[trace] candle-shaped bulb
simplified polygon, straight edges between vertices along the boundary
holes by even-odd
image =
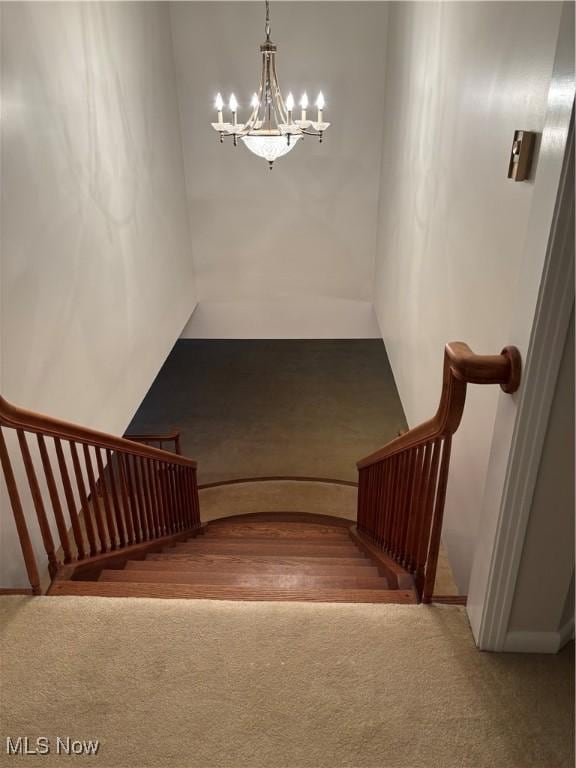
[[[224,102],[222,98],[221,93],[218,92],[215,99],[215,109],[217,110],[218,118],[218,123],[221,124],[223,123],[223,115],[222,111],[224,106]]]
[[[232,93],[229,100],[229,107],[232,113],[232,120],[234,127],[237,123],[237,117],[238,103],[236,98],[234,94]]]
[[[286,99],[286,107],[288,112],[292,112],[295,104],[293,95],[290,91]]]
[[[254,93],[251,100],[251,107],[254,109],[258,107],[259,106],[259,102],[258,95],[255,93]]]
[[[317,118],[317,123],[323,123],[323,112],[325,105],[325,100],[322,92],[320,91],[316,101],[316,106],[318,111]]]
[[[304,122],[306,121],[306,111],[309,103],[307,94],[305,91],[302,96],[300,101],[301,113],[301,121]]]

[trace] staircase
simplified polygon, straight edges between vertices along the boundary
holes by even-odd
[[[222,519],[206,524],[202,534],[162,548],[159,552],[149,553],[141,559],[128,559],[122,567],[105,567],[71,579],[57,577],[48,593],[54,595],[84,595],[120,597],[203,598],[230,600],[279,600],[372,603],[417,603],[417,597],[411,581],[399,582],[393,562],[371,560],[350,534],[350,521],[325,516],[273,513]]]
[[[242,515],[201,524],[196,462],[180,454],[178,433],[121,438],[16,407],[0,397],[0,462],[32,594],[191,598],[396,603],[429,602],[443,598],[434,594],[452,439],[463,415],[467,384],[499,384],[505,393],[514,393],[520,384],[521,362],[517,348],[507,347],[498,355],[475,355],[466,344],[457,341],[445,347],[442,392],[436,415],[358,462],[357,524],[327,515],[296,514]],[[41,568],[36,557],[43,547],[45,555]]]

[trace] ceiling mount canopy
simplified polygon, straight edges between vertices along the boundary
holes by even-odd
[[[231,113],[231,122],[225,122],[223,118],[224,102],[219,92],[216,97],[217,122],[212,122],[212,127],[219,133],[221,143],[227,137],[232,137],[235,147],[240,137],[248,149],[258,156],[267,160],[271,170],[276,159],[288,153],[304,135],[316,136],[322,143],[324,131],[331,125],[323,117],[325,100],[321,91],[316,100],[316,120],[310,120],[307,113],[309,105],[308,97],[305,91],[300,101],[300,119],[295,119],[294,111],[295,103],[291,92],[284,101],[278,82],[276,70],[276,60],[277,46],[270,39],[270,0],[265,0],[266,12],[265,41],[260,47],[262,62],[262,68],[259,89],[252,95],[250,115],[245,123],[238,122],[239,105],[234,93],[230,97],[228,106]]]

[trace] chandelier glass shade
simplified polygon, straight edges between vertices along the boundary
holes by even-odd
[[[238,121],[239,105],[233,93],[228,104],[232,119],[228,122],[224,121],[224,102],[220,93],[216,95],[215,106],[217,113],[217,121],[212,123],[214,130],[218,132],[221,142],[230,137],[236,147],[240,137],[246,147],[256,155],[267,160],[271,170],[276,159],[290,152],[304,135],[315,136],[322,143],[324,132],[331,124],[324,121],[325,100],[321,91],[316,101],[316,120],[309,119],[308,112],[309,104],[307,94],[303,93],[300,103],[299,119],[295,119],[294,106],[294,98],[290,92],[285,101],[279,86],[276,70],[276,60],[277,46],[270,40],[270,21],[269,0],[266,0],[266,40],[260,47],[262,68],[259,89],[252,97],[250,114],[244,123]]]

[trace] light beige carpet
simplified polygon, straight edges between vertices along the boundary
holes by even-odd
[[[35,735],[101,740],[97,757],[67,758],[57,756],[20,758],[2,756],[2,765],[94,765],[103,768],[308,768],[564,768],[573,765],[573,668],[570,648],[557,656],[499,655],[479,653],[472,643],[464,611],[453,607],[288,604],[74,598],[5,598],[0,598],[2,628],[2,752],[6,736]]]

